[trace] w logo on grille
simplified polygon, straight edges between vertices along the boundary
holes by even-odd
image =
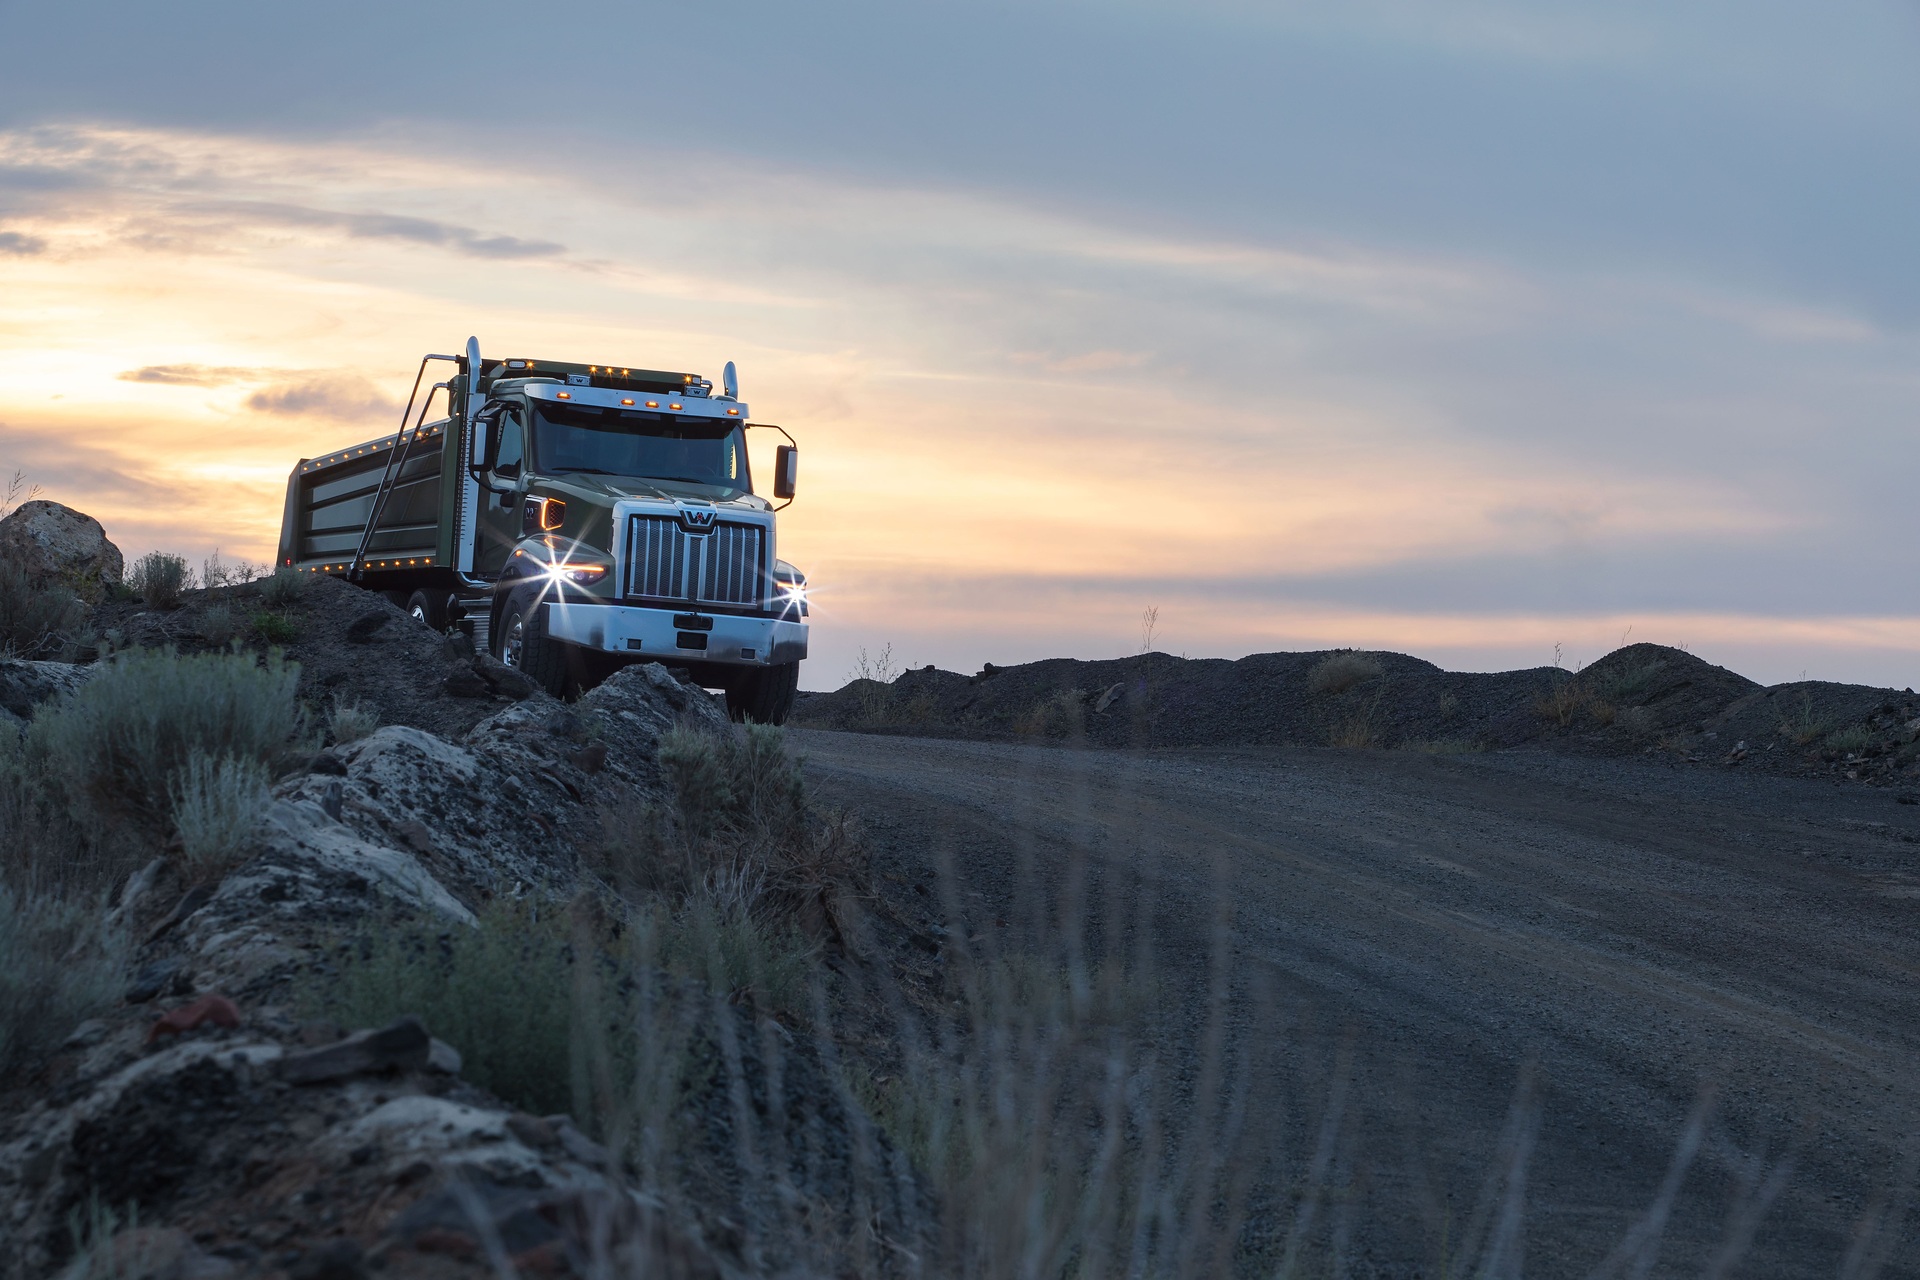
[[[709,531],[715,527],[718,512],[711,509],[681,509],[679,516],[685,527],[691,532],[700,532]]]

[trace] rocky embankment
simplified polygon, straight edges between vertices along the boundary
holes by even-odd
[[[1262,745],[1405,748],[1449,752],[1530,746],[1603,755],[1654,754],[1678,760],[1910,787],[1920,783],[1920,699],[1914,692],[1812,681],[1766,687],[1682,650],[1635,643],[1575,672],[1553,667],[1498,673],[1453,673],[1408,655],[1346,651],[1256,654],[1239,660],[1183,659],[1156,652],[1107,662],[1057,659],[1009,667],[988,666],[972,676],[930,668],[908,671],[889,683],[858,679],[832,693],[801,694],[793,720],[808,727],[990,740],[1056,740],[1105,747],[1176,747]]]
[[[81,688],[121,650],[163,645],[185,653],[281,649],[300,664],[300,696],[317,724],[328,707],[350,702],[381,724],[361,737],[310,750],[273,785],[242,855],[221,868],[193,867],[175,842],[118,880],[104,904],[128,951],[122,1000],[77,1027],[52,1029],[57,1051],[0,1082],[0,1277],[147,1276],[184,1280],[260,1275],[336,1280],[369,1275],[760,1274],[769,1266],[740,1229],[746,1188],[729,1126],[754,1113],[807,1124],[806,1167],[782,1182],[787,1210],[845,1196],[848,1115],[804,1044],[788,1048],[776,1072],[762,1063],[764,1045],[794,1042],[740,991],[716,996],[724,1064],[700,1056],[678,1101],[717,1148],[710,1197],[698,1214],[638,1190],[629,1153],[609,1152],[567,1114],[528,1114],[464,1080],[460,1053],[415,1016],[357,1028],[316,1016],[304,996],[354,942],[403,923],[443,949],[499,902],[594,914],[595,937],[616,938],[580,855],[608,835],[608,814],[672,813],[676,796],[661,767],[660,740],[674,730],[736,734],[716,698],[658,666],[629,667],[571,705],[556,701],[513,672],[424,627],[382,598],[326,578],[276,600],[262,581],[197,590],[160,609],[119,587],[120,555],[87,517],[39,502],[0,525],[17,584],[72,590],[86,617],[52,645],[70,659],[0,661],[0,733],[13,733]],[[870,1223],[888,1222],[886,1206],[867,1205]]]

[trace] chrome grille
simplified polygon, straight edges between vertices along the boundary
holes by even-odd
[[[761,606],[766,600],[763,529],[756,525],[718,523],[710,533],[689,534],[674,517],[637,515],[629,517],[626,596],[741,606]]]

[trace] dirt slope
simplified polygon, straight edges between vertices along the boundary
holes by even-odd
[[[1832,775],[1910,786],[1920,761],[1920,699],[1911,692],[1810,681],[1768,688],[1677,649],[1640,643],[1616,651],[1575,674],[1552,667],[1492,674],[1447,672],[1423,660],[1399,654],[1338,651],[1257,654],[1239,660],[1183,659],[1157,653],[1106,661],[1056,659],[965,675],[928,668],[905,673],[888,685],[860,679],[833,693],[800,695],[794,723],[811,727],[986,740],[1074,741],[1105,747],[1304,745],[1407,747],[1446,753],[1536,744],[1593,756],[1659,753],[1774,772]]]

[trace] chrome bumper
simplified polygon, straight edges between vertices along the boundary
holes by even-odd
[[[797,662],[807,657],[809,627],[806,622],[768,617],[701,613],[696,610],[678,610],[549,601],[542,606],[546,612],[546,632],[550,637],[590,649],[657,659],[745,666],[763,666]],[[675,617],[710,625],[708,629],[678,625]]]

